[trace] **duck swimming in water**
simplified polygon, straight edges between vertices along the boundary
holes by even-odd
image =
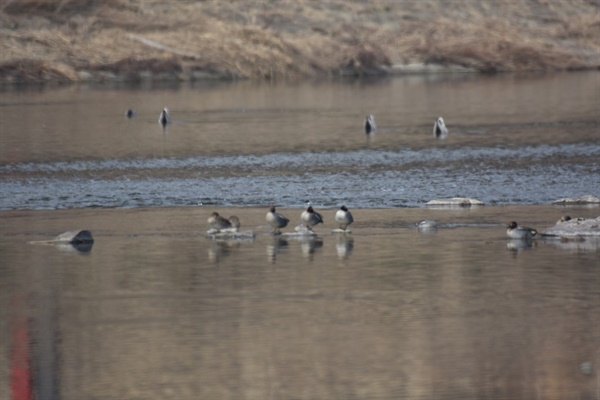
[[[312,206],[309,205],[307,209],[301,213],[301,220],[305,225],[307,228],[311,230],[313,226],[314,226],[320,223],[323,223],[323,219],[322,215],[317,212],[313,210]]]
[[[525,227],[519,227],[515,221],[513,221],[508,225],[507,234],[510,238],[517,239],[531,239],[537,235],[537,230],[531,228]]]
[[[436,221],[432,220],[423,220],[416,224],[418,228],[418,229],[425,230],[433,230],[437,229],[438,225]]]
[[[218,231],[231,228],[233,224],[229,221],[231,220],[226,219],[218,214],[217,212],[213,212],[207,221],[210,227],[210,228],[214,229]],[[238,221],[238,226],[239,224],[239,219]]]
[[[168,110],[165,106],[162,111],[160,115],[158,120],[159,124],[163,126],[163,128],[166,127],[167,124],[170,123],[170,119],[169,117]]]
[[[125,114],[126,117],[130,119],[131,118],[135,117],[136,113],[136,111],[132,109],[128,109]]]
[[[266,220],[273,229],[273,233],[280,233],[280,229],[285,227],[289,224],[289,219],[282,215],[276,212],[275,206],[274,205],[270,207],[269,211],[266,215]]]
[[[365,134],[369,134],[377,129],[374,119],[374,117],[371,113],[370,115],[367,115],[364,121],[364,128]]]
[[[442,117],[438,117],[434,124],[433,131],[433,136],[437,138],[443,138],[447,136],[448,134],[448,130]]]
[[[342,230],[346,230],[349,225],[353,223],[353,216],[345,205],[342,205],[335,215],[335,221],[339,224],[340,224],[339,228]]]

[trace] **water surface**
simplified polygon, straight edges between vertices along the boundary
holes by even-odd
[[[600,72],[562,74],[481,76],[464,74],[368,81],[273,84],[242,82],[187,85],[143,84],[136,87],[78,86],[4,89],[0,95],[0,399],[248,399],[425,399],[597,400],[600,362],[600,242],[593,238],[564,240],[541,237],[529,242],[507,240],[504,226],[511,220],[543,230],[564,215],[588,218],[598,216],[598,206],[559,207],[548,204],[561,197],[600,193]],[[273,237],[265,225],[265,212],[271,203],[292,220],[285,233],[292,233],[307,199],[326,218],[316,238]],[[242,230],[255,232],[253,239],[217,240],[206,236],[206,220],[212,211],[240,217]],[[74,229],[90,229],[96,240],[91,248],[31,244]],[[430,199],[456,196],[476,197],[488,205],[470,208],[431,208],[424,205]],[[356,218],[349,235],[332,234],[335,210],[346,203]],[[443,115],[451,132],[445,140],[436,140],[431,133],[436,116]],[[380,129],[368,137],[362,131],[362,119],[373,112]],[[163,106],[169,107],[174,122],[164,130],[156,122]],[[414,225],[422,219],[438,220],[438,230],[420,232]],[[127,108],[137,109],[136,118],[124,118]]]
[[[415,207],[437,197],[474,197],[491,204],[544,204],[563,196],[595,193],[600,185],[600,96],[599,72],[569,74],[529,75],[408,77],[370,82],[329,82],[269,85],[246,82],[167,87],[96,89],[78,86],[51,90],[3,92],[0,105],[0,161],[0,209],[50,209],[92,207],[130,207],[199,205],[255,206],[276,203],[285,206],[302,206],[306,200],[327,207],[348,203],[355,208]],[[436,116],[443,115],[451,133],[445,140],[436,140],[431,133]],[[370,136],[362,133],[362,121],[367,113],[374,113],[380,130]],[[156,121],[163,106],[168,106],[174,121],[164,131]],[[137,116],[130,120],[123,116],[128,107],[137,110]]]
[[[507,215],[539,227],[564,212],[587,217],[596,215],[599,209],[544,206],[508,206],[446,210],[415,208],[353,210],[357,221],[348,235],[331,235],[333,210],[322,210],[326,224],[315,228],[318,238],[274,238],[263,228],[265,209],[247,208],[218,209],[225,215],[238,214],[245,229],[258,233],[254,240],[214,240],[204,237],[206,219],[213,207],[94,209],[47,211],[4,211],[2,215],[0,302],[4,367],[0,374],[4,395],[15,383],[14,372],[25,359],[35,398],[172,399],[218,398],[223,399],[434,399],[598,399],[600,305],[599,241],[536,240],[526,243],[506,239],[501,222]],[[93,229],[96,241],[90,252],[79,253],[72,248],[26,244],[81,225]],[[420,234],[413,224],[423,218],[438,220],[439,230]],[[284,208],[280,211],[297,222],[301,209]],[[27,356],[11,351],[24,342],[29,344]]]

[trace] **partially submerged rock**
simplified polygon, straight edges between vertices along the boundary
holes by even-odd
[[[64,232],[58,235],[53,239],[44,241],[38,241],[28,242],[31,244],[39,244],[54,245],[58,248],[64,251],[69,251],[76,250],[80,252],[89,252],[93,246],[94,240],[90,231],[86,230],[76,230],[74,231],[70,231]]]
[[[458,206],[462,207],[477,206],[482,206],[485,204],[481,201],[476,199],[457,197],[453,198],[441,199],[432,200],[426,203],[426,205],[431,206]]]
[[[572,237],[579,236],[600,236],[600,217],[587,219],[585,218],[572,218],[568,220],[561,220],[557,222],[555,226],[546,229],[543,234],[547,236]]]
[[[568,198],[561,198],[552,202],[552,204],[565,205],[573,205],[596,204],[600,204],[600,198],[592,195],[581,195],[583,196]]]
[[[78,244],[89,243],[93,243],[94,240],[90,231],[86,230],[80,230],[78,231],[68,231],[60,234],[56,236],[53,240],[53,242],[60,243]]]

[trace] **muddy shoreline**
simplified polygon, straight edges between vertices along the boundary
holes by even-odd
[[[555,2],[517,0],[509,3],[460,1],[387,2],[378,0],[313,2],[173,2],[168,5],[150,1],[114,0],[103,2],[25,0],[4,2],[0,7],[0,83],[41,82],[84,82],[164,80],[190,81],[212,79],[276,79],[295,80],[310,77],[345,76],[371,76],[420,73],[579,70],[600,69],[600,45],[597,40],[600,27],[600,7],[597,2],[578,0]]]

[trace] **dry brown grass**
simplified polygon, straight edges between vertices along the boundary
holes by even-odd
[[[426,63],[461,66],[483,71],[599,68],[600,64],[600,6],[598,2],[583,0],[439,1],[331,0],[324,2],[306,0],[249,2],[240,0],[203,2],[143,0],[4,0],[0,5],[0,49],[1,59],[0,80],[43,79],[56,76],[50,67],[57,64],[56,70],[68,70],[65,76],[76,79],[79,71],[96,72],[109,71],[127,79],[137,79],[141,70],[181,79],[192,79],[194,71],[205,70],[224,77],[261,79],[270,78],[293,79],[322,74],[371,74],[389,71],[389,66],[407,63]],[[20,69],[11,68],[18,59]],[[24,73],[24,68],[32,68],[31,73]]]

